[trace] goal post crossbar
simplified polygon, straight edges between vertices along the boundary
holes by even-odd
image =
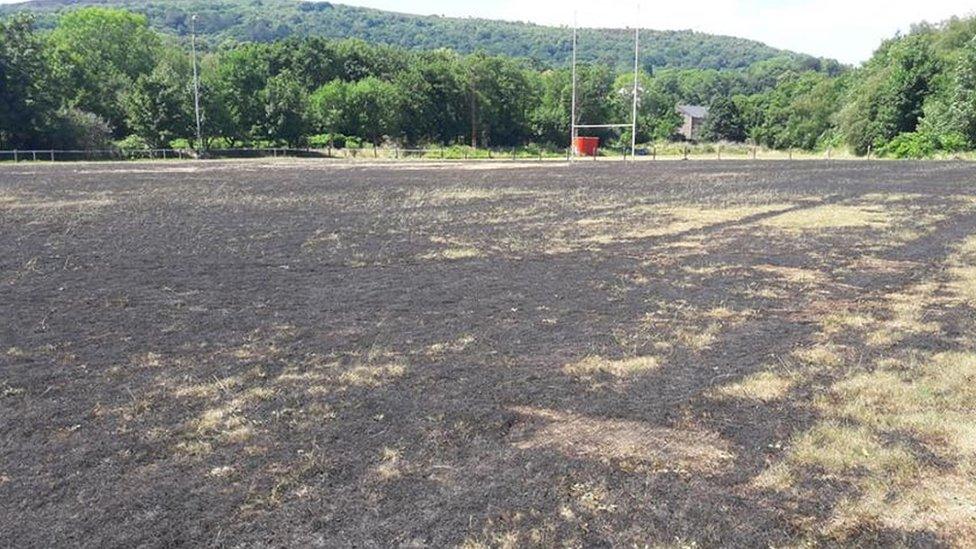
[[[586,124],[588,125],[578,124],[574,125],[575,128],[580,129],[598,129],[621,128],[632,128],[634,124],[630,123],[624,124]]]

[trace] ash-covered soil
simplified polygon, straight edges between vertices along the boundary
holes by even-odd
[[[790,453],[829,413],[822,401],[838,380],[885,357],[956,350],[974,330],[971,303],[933,304],[923,317],[937,329],[921,329],[877,347],[847,323],[831,332],[825,320],[842,310],[887,320],[883,300],[923,281],[942,284],[954,248],[976,231],[976,166],[962,163],[726,162],[501,166],[357,166],[311,161],[0,165],[0,545],[12,547],[89,546],[616,546],[644,545],[765,546],[798,542],[927,545],[959,543],[959,531],[940,523],[865,519],[849,510],[866,493],[856,469],[833,475],[830,463]],[[894,431],[881,448],[907,447],[925,472],[951,471],[955,463],[909,432]],[[791,462],[791,481],[770,482],[770,469]],[[828,346],[842,364],[821,355]]]

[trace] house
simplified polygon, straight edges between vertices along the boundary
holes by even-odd
[[[703,106],[679,105],[676,109],[683,119],[682,125],[678,132],[681,135],[687,140],[692,141],[697,140],[702,126],[705,120],[708,116],[709,109]]]

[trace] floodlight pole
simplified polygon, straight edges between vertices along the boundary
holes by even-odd
[[[578,32],[578,25],[577,14],[574,13],[573,45],[572,60],[572,92],[571,119],[570,130],[571,128],[570,144],[571,158],[576,156],[575,143],[577,132],[577,118],[576,114],[577,102],[577,54]]]
[[[195,117],[196,127],[197,147],[198,151],[203,145],[200,106],[200,96],[199,81],[197,65],[197,54],[195,44],[195,23],[198,15],[194,14],[191,18],[191,40],[192,58],[193,74],[194,96]]]
[[[632,160],[636,160],[636,140],[637,124],[638,104],[639,82],[639,59],[640,37],[639,12],[639,4],[638,6],[638,12],[637,25],[635,29],[635,46],[634,69],[633,107],[632,116],[632,127],[631,156]]]

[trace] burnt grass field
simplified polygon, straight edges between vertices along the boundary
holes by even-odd
[[[445,547],[600,546],[973,545],[976,533],[976,166],[963,163],[804,162],[590,163],[575,165],[340,165],[314,161],[15,165],[0,166],[0,544],[8,547],[261,546]]]

